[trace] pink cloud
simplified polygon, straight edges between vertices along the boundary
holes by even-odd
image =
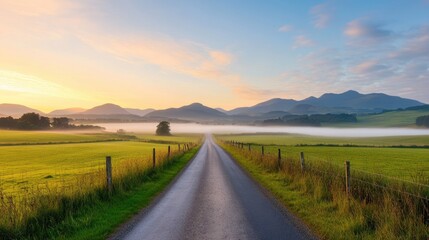
[[[312,46],[314,45],[314,41],[310,39],[303,35],[298,35],[300,36],[295,37],[295,40],[293,48],[308,47]]]
[[[320,29],[323,28],[327,27],[327,26],[331,20],[332,16],[331,11],[328,6],[327,4],[320,4],[315,6],[310,10],[310,12],[313,17],[313,23],[315,27]]]

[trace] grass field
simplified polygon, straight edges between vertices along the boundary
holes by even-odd
[[[111,133],[95,132],[89,132],[85,133],[81,132],[75,132],[71,131],[67,132],[61,132],[39,131],[16,131],[0,130],[0,145],[36,144],[53,143],[62,143],[85,142],[107,141],[112,140],[127,140],[128,138],[122,135],[115,134]]]
[[[343,166],[345,161],[350,161],[352,169],[385,175],[391,177],[417,181],[427,181],[429,178],[429,148],[416,148],[366,147],[332,146],[316,146],[319,144],[352,144],[369,146],[412,145],[428,145],[429,140],[429,136],[395,137],[371,138],[332,138],[316,137],[300,135],[225,135],[218,138],[228,140],[254,144],[250,147],[255,151],[261,152],[260,144],[269,145],[265,147],[265,151],[276,154],[280,147],[283,157],[288,158],[298,158],[300,152],[304,152],[307,161],[324,162],[328,162],[338,166]],[[310,145],[308,146],[298,146],[300,145]]]
[[[152,134],[143,134],[137,133],[139,134],[132,134],[134,135],[139,139],[143,141],[148,141],[164,143],[181,143],[198,142],[202,135],[198,134],[176,134],[172,136],[159,136]]]
[[[405,111],[395,111],[372,115],[360,116],[357,117],[357,123],[351,123],[329,124],[324,124],[323,126],[348,127],[415,127],[416,118],[420,116],[429,115],[429,110],[409,110]]]
[[[156,169],[161,168],[174,158],[183,153],[184,145],[188,143],[192,147],[199,143],[201,135],[185,135],[166,137],[160,137],[151,135],[143,136],[133,136],[107,133],[43,132],[1,131],[0,143],[0,198],[7,201],[0,200],[0,239],[3,231],[14,231],[26,225],[26,221],[33,216],[42,216],[46,213],[37,213],[41,210],[46,209],[53,212],[60,211],[65,197],[71,199],[67,201],[88,202],[92,199],[103,199],[105,194],[104,188],[106,183],[105,156],[112,156],[113,182],[115,186],[115,191],[121,192],[133,186],[138,186],[152,170],[152,149],[156,148]],[[167,157],[168,146],[172,146],[170,158]],[[181,152],[178,148],[179,143],[181,144]]]
[[[168,146],[165,144],[161,144],[138,142],[104,142],[102,143],[80,143],[76,144],[48,145],[10,146],[4,146],[0,147],[0,187],[7,191],[27,188],[36,184],[52,184],[56,182],[60,184],[64,182],[71,182],[81,175],[93,172],[104,168],[105,160],[105,156],[112,156],[113,168],[118,163],[124,160],[134,160],[152,162],[152,149],[155,148],[160,151],[165,152]]]
[[[232,135],[223,135],[222,139],[249,143],[273,145],[310,145],[329,144],[344,145],[348,144],[353,145],[360,145],[367,146],[365,145],[380,146],[401,146],[399,145],[408,146],[429,146],[429,136],[410,136],[388,137],[352,138],[332,137],[321,137],[305,135],[291,134],[236,134]]]
[[[217,138],[222,146],[226,150],[260,183],[272,193],[291,211],[307,223],[313,231],[317,233],[321,239],[428,239],[429,233],[427,222],[429,202],[427,198],[429,194],[429,163],[429,148],[352,147],[342,146],[294,146],[298,144],[324,144],[325,138],[314,138],[306,136],[298,137],[294,140],[292,136],[266,135],[218,135]],[[350,159],[351,165],[350,195],[346,195],[344,161]],[[373,144],[380,145],[380,139],[369,139],[359,139],[360,144],[369,145]],[[247,145],[232,144],[226,141],[252,142],[250,152]],[[303,171],[300,161],[299,154],[302,150],[305,154],[305,167]],[[389,138],[389,144],[397,145],[403,143],[400,138]],[[408,142],[419,143],[425,140],[406,137]],[[261,143],[278,145],[268,145],[264,146],[265,154],[261,154]],[[278,161],[277,151],[280,147],[282,155],[281,161]],[[331,143],[341,143],[341,139],[330,139]],[[284,147],[280,144],[290,144]]]

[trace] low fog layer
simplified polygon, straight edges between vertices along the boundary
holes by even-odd
[[[429,135],[429,129],[418,129],[396,128],[332,128],[310,127],[264,126],[265,127],[257,126],[222,125],[205,125],[190,123],[171,123],[171,130],[172,134],[179,133],[287,133],[311,135],[315,136],[348,137],[373,137],[394,136]],[[157,123],[106,123],[102,124],[96,124],[106,128],[106,131],[115,132],[119,129],[123,129],[128,132],[155,133]]]

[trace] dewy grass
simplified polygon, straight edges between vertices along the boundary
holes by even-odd
[[[142,183],[128,191],[123,191],[113,196],[107,201],[100,200],[93,202],[90,206],[86,206],[76,211],[69,217],[55,225],[55,227],[48,229],[46,235],[53,239],[74,239],[78,240],[91,239],[104,239],[116,228],[122,223],[138,212],[143,208],[149,205],[151,201],[157,195],[165,188],[184,167],[188,162],[197,152],[199,148],[193,148],[192,150],[179,157],[160,170],[147,175]]]
[[[167,155],[167,145],[132,142],[118,142],[116,143],[70,144],[58,146],[51,145],[41,146],[24,146],[0,147],[12,151],[2,151],[1,154],[9,154],[14,161],[3,162],[6,168],[2,169],[2,184],[0,188],[0,239],[19,239],[23,238],[38,239],[51,238],[52,228],[69,217],[73,218],[75,211],[90,206],[95,203],[110,199],[106,192],[106,172],[103,163],[106,153],[111,153],[113,161],[113,178],[114,188],[113,197],[127,192],[143,183],[152,181],[165,167],[175,162],[183,152],[172,146],[169,159]],[[11,166],[18,164],[20,168],[30,167],[28,173],[16,174],[17,168],[13,171]],[[57,170],[52,166],[53,161],[62,155],[62,161],[58,166],[68,169]],[[152,147],[156,147],[156,169],[152,169]],[[29,158],[19,158],[23,154],[30,154]],[[40,158],[35,159],[33,154],[40,154]],[[97,159],[97,164],[92,164],[91,159]],[[37,184],[38,180],[43,181],[45,184]],[[192,148],[196,144],[190,144]],[[9,186],[18,186],[14,188]]]
[[[323,238],[328,239],[427,239],[429,232],[427,224],[429,202],[425,199],[429,194],[426,189],[418,185],[397,182],[372,175],[368,176],[358,172],[352,172],[351,193],[350,198],[345,194],[344,173],[344,168],[324,162],[308,162],[302,172],[299,159],[294,157],[283,158],[279,167],[277,155],[266,153],[263,157],[259,151],[250,151],[246,148],[236,147],[223,142],[222,145],[251,175],[276,196],[292,211],[309,224],[311,228]]]
[[[290,135],[284,134],[272,135],[263,134],[259,135],[222,135],[217,138],[227,141],[232,140],[246,143],[246,149],[249,142],[253,151],[261,152],[261,145],[265,145],[265,151],[268,153],[275,153],[280,148],[284,157],[289,157],[294,158],[299,157],[300,152],[304,152],[308,161],[327,161],[335,165],[343,166],[344,162],[348,160],[352,165],[352,169],[365,171],[403,179],[417,181],[417,178],[423,177],[427,179],[423,183],[429,183],[429,148],[408,148],[376,147],[382,145],[398,145],[421,144],[425,145],[429,143],[429,136],[423,136],[384,137],[380,138],[340,138],[318,137],[299,135]],[[342,142],[345,144],[356,144],[367,145],[363,147],[353,146],[318,146],[318,144],[337,144]],[[310,146],[299,146],[307,144]]]

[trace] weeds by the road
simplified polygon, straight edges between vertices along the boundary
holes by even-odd
[[[345,184],[345,169],[327,162],[307,161],[303,170],[299,158],[282,158],[279,163],[278,154],[266,153],[262,155],[260,151],[251,151],[236,145],[223,142],[221,146],[229,152],[266,187],[282,200],[285,204],[313,227],[323,238],[334,239],[426,239],[429,235],[428,223],[429,203],[428,199],[429,189],[427,185],[387,179],[382,176],[352,170],[350,195],[346,195]]]
[[[51,234],[56,225],[66,219],[73,218],[74,213],[83,208],[87,208],[96,202],[107,201],[114,196],[122,194],[149,180],[156,173],[161,171],[170,164],[180,158],[184,154],[183,147],[182,151],[172,150],[169,156],[166,150],[156,152],[156,165],[154,169],[152,163],[152,159],[129,159],[114,163],[112,172],[113,178],[113,191],[110,195],[106,190],[106,168],[100,167],[96,170],[86,174],[76,175],[73,181],[69,181],[62,183],[55,182],[54,184],[38,185],[23,189],[18,194],[5,191],[0,188],[0,239],[43,239],[52,238]],[[187,150],[195,148],[196,144],[189,143]],[[67,231],[66,228],[61,231]]]

